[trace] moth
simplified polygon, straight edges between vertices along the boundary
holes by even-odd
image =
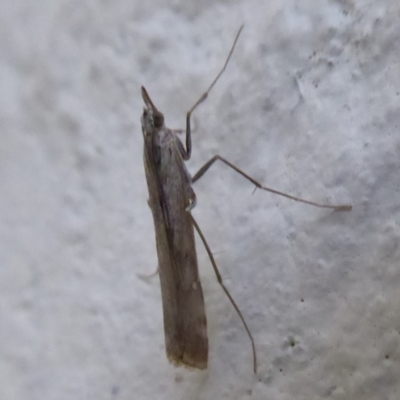
[[[242,322],[251,342],[253,359],[253,371],[257,372],[257,356],[253,337],[241,312],[224,284],[211,251],[199,226],[191,213],[196,204],[196,196],[192,186],[218,159],[254,184],[258,188],[287,197],[291,199],[312,205],[342,211],[351,209],[351,205],[325,205],[302,199],[265,187],[219,155],[212,157],[195,175],[191,176],[185,166],[185,161],[190,159],[192,150],[191,135],[191,114],[203,102],[226,68],[243,27],[241,25],[224,65],[207,90],[186,114],[186,134],[185,147],[178,137],[176,131],[166,127],[163,115],[154,104],[145,88],[141,88],[142,97],[145,105],[141,119],[142,130],[144,142],[144,164],[149,196],[148,202],[153,216],[162,296],[165,342],[167,358],[174,364],[200,369],[208,368],[208,347],[207,322],[202,288],[199,276],[194,231],[196,230],[208,254],[219,283],[231,302]]]

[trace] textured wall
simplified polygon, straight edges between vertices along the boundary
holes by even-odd
[[[399,132],[400,66],[400,5],[395,1],[284,1],[240,0],[234,1],[48,1],[2,0],[0,14],[0,189],[0,396],[1,400],[88,399],[202,399],[312,400],[316,399],[391,400],[400,399],[400,247]],[[140,85],[144,84],[171,127],[183,127],[185,113],[212,80],[225,58],[240,24],[246,25],[228,69],[206,102],[195,112],[194,152],[187,168],[193,173],[214,154],[219,153],[268,186],[317,201],[337,203],[350,202],[355,206],[351,214],[322,210],[259,191],[223,165],[215,165],[195,187],[199,203],[194,213],[212,248],[225,281],[252,330],[258,350],[260,372],[252,374],[250,345],[242,324],[216,281],[206,254],[198,240],[199,258],[209,324],[210,353],[209,370],[201,372],[173,368],[165,358],[159,278],[141,279],[138,274],[151,274],[157,267],[153,229],[142,162],[141,110]]]

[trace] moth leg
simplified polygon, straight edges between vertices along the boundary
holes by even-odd
[[[159,265],[156,270],[153,273],[149,274],[137,274],[138,277],[144,280],[148,280],[155,276],[159,273]]]
[[[222,74],[225,70],[234,50],[235,47],[240,34],[243,28],[243,24],[236,35],[235,39],[225,62],[222,68],[207,90],[200,97],[187,113],[186,116],[186,149],[183,157],[185,161],[186,160],[190,159],[191,155],[192,146],[191,139],[191,116],[193,112],[201,103],[205,101],[208,95]]]
[[[296,197],[286,193],[278,191],[274,189],[264,186],[231,163],[219,155],[215,155],[199,169],[199,170],[192,178],[192,183],[194,183],[201,178],[214,163],[219,160],[251,182],[258,188],[290,199],[307,204],[322,208],[327,208],[332,209],[336,211],[350,211],[353,207],[350,205],[338,205],[322,204]]]
[[[251,342],[253,358],[253,368],[255,375],[257,372],[257,357],[254,339],[246,322],[242,313],[231,295],[229,291],[224,284],[216,263],[210,248],[199,226],[194,218],[189,211],[189,215],[194,226],[202,241],[210,260],[218,281],[223,290],[233,306],[235,310],[242,322]]]
[[[190,201],[188,206],[186,207],[185,211],[189,212],[195,207],[197,203],[197,199],[195,194],[193,190],[191,196],[192,197],[188,200]]]

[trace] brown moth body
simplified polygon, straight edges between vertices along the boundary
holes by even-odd
[[[167,357],[174,363],[202,369],[207,368],[208,352],[207,323],[202,289],[199,277],[193,225],[189,214],[186,210],[194,203],[195,197],[190,181],[190,177],[186,169],[177,143],[179,139],[174,132],[165,127],[162,114],[155,108],[144,88],[142,88],[142,95],[147,107],[144,111],[142,118],[142,123],[144,139],[144,160],[146,176],[149,192],[149,203],[153,216],[154,221],[163,305],[164,325]]]

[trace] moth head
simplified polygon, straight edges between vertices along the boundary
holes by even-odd
[[[143,110],[142,119],[141,118],[143,128],[147,131],[152,130],[152,128],[159,129],[164,126],[164,115],[159,111],[157,109],[153,103],[145,88],[142,86],[141,90],[142,96],[145,106]]]

